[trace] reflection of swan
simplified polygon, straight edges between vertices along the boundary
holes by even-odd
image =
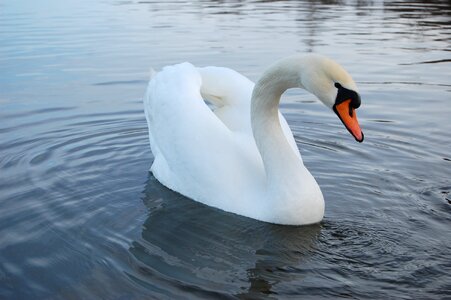
[[[315,251],[318,238],[321,231],[321,225],[317,224],[305,227],[288,227],[254,221],[250,219],[222,212],[192,201],[162,186],[150,175],[144,193],[143,201],[149,210],[149,214],[142,227],[141,237],[132,243],[129,250],[132,255],[132,271],[128,271],[128,276],[136,283],[155,293],[155,298],[186,298],[186,293],[202,298],[230,298],[230,295],[236,295],[246,298],[254,298],[277,290],[278,283],[298,282],[299,278],[284,269],[302,268]]]
[[[188,63],[167,67],[153,77],[149,84],[145,98],[145,110],[149,128],[150,144],[155,157],[151,170],[160,182],[171,189],[205,204],[238,214],[269,222],[283,224],[308,224],[318,222],[323,218],[324,200],[318,184],[303,163],[292,134],[285,120],[278,110],[281,95],[287,88],[300,87],[314,94],[327,106],[334,110],[350,132],[360,143],[364,138],[357,121],[355,110],[360,104],[355,83],[343,68],[331,60],[318,55],[297,56],[281,59],[266,70],[255,86],[245,77],[230,69],[211,67],[197,69]],[[204,97],[216,106],[213,111],[204,103]]]

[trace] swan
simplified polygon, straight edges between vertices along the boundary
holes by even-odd
[[[198,68],[187,62],[165,67],[159,72],[153,71],[144,98],[145,115],[148,125],[150,145],[154,158],[150,171],[166,187],[198,202],[229,212],[271,223],[287,225],[305,225],[320,222],[324,215],[324,199],[318,183],[304,165],[290,128],[278,108],[281,96],[289,88],[302,88],[313,94],[325,105],[334,111],[345,126],[358,142],[362,142],[364,137],[355,113],[361,102],[355,82],[342,66],[328,58],[317,54],[299,55],[282,58],[270,66],[255,84],[243,75],[231,69],[220,67],[206,67]]]

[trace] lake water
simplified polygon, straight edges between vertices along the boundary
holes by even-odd
[[[191,1],[30,1],[0,1],[0,299],[152,299],[231,298],[255,299],[344,298],[451,299],[451,6],[449,1]],[[326,202],[325,219],[319,224],[302,228],[271,225],[209,208],[165,189],[148,171],[152,160],[142,102],[151,66],[156,69],[187,60],[199,66],[214,65],[230,67],[255,80],[272,61],[292,53],[318,52],[334,58],[350,72],[358,84],[363,101],[358,115],[365,134],[365,143],[357,144],[335,115],[302,90],[289,90],[280,105],[293,131],[304,161],[321,186]]]

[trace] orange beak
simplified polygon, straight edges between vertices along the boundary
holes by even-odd
[[[355,109],[351,105],[351,98],[336,105],[334,105],[333,109],[347,129],[354,137],[358,142],[363,142],[364,136],[358,122],[356,113]]]

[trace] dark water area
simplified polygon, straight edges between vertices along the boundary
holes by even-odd
[[[214,299],[218,298],[265,299],[369,299],[451,299],[451,6],[449,1],[145,1],[17,1],[0,1],[0,299]],[[148,171],[153,159],[149,146],[142,101],[151,66],[158,70],[165,65],[188,61],[199,66],[213,65],[230,67],[255,80],[272,61],[292,53],[321,52],[342,64],[356,80],[363,100],[358,117],[365,133],[365,143],[357,144],[335,116],[310,95],[300,90],[291,90],[285,94],[280,108],[292,129],[305,163],[320,184],[326,203],[325,219],[318,225],[299,227],[277,226],[226,213],[189,200],[163,187]]]

